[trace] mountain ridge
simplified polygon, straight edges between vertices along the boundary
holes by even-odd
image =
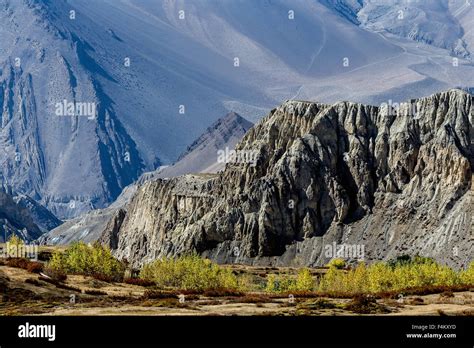
[[[125,187],[138,179],[144,173],[172,163],[211,124],[231,110],[254,122],[285,99],[309,99],[331,103],[346,97],[353,101],[379,104],[386,101],[418,97],[459,85],[470,85],[474,67],[462,49],[472,46],[469,17],[472,10],[457,0],[447,6],[412,2],[406,9],[396,0],[391,1],[393,8],[404,10],[404,20],[394,18],[390,7],[366,6],[359,0],[313,0],[264,2],[247,0],[228,2],[213,0],[161,2],[114,0],[94,1],[0,0],[0,108],[1,118],[0,141],[0,183],[12,186],[17,194],[25,194],[36,200],[61,219],[70,219],[90,210],[106,207],[114,201]],[[95,106],[97,118],[56,114],[56,104],[63,102]],[[436,20],[432,23],[420,17],[424,12]],[[358,14],[368,14],[369,22],[360,21]],[[452,53],[460,52],[455,65]],[[408,35],[414,27],[416,35]]]
[[[248,132],[236,147],[237,151],[258,151],[257,165],[230,162],[222,173],[211,175],[192,175],[147,183],[139,188],[124,214],[116,218],[102,236],[101,241],[112,248],[116,256],[126,258],[136,266],[160,257],[170,257],[194,251],[221,263],[239,263],[310,266],[323,265],[330,259],[323,254],[324,245],[347,243],[366,246],[365,260],[370,261],[416,253],[431,257],[455,267],[466,265],[471,256],[474,241],[470,237],[472,200],[473,130],[474,107],[472,95],[457,89],[412,101],[415,112],[403,106],[398,110],[341,101],[331,105],[290,101],[273,110]]]

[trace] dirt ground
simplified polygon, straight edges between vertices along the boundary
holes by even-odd
[[[170,293],[162,298],[150,298],[143,295],[148,288],[122,283],[107,283],[85,276],[70,276],[60,287],[42,280],[35,274],[30,273],[23,269],[0,266],[0,284],[2,288],[0,306],[0,315],[110,315],[114,316],[125,315],[144,315],[148,316],[159,315],[262,315],[267,316],[280,315],[363,315],[358,311],[348,306],[352,299],[324,298],[309,298],[280,295],[269,295],[263,292],[257,292],[227,296],[216,294],[190,294]],[[474,315],[474,291],[465,291],[448,294],[435,294],[420,296],[407,296],[402,299],[378,299],[371,304],[368,314],[375,315]],[[293,272],[292,269],[251,268],[242,266],[234,266],[232,268],[264,277],[266,272]]]

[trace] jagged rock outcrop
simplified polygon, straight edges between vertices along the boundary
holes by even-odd
[[[111,246],[117,256],[126,258],[137,266],[152,259],[195,251],[219,262],[312,266],[324,264],[332,257],[325,252],[327,245],[342,244],[363,246],[364,254],[358,256],[366,261],[389,258],[403,254],[423,254],[457,267],[465,266],[473,254],[472,213],[472,170],[474,162],[473,96],[460,90],[451,90],[411,102],[396,109],[386,106],[377,107],[345,102],[328,105],[299,101],[289,101],[274,110],[248,132],[236,148],[239,152],[256,154],[255,162],[228,163],[224,172],[210,175],[192,175],[146,183],[140,187],[126,209],[128,213],[116,217],[102,236],[101,241]]]

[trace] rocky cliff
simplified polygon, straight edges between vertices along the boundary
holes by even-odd
[[[321,266],[336,254],[329,252],[332,246],[356,246],[363,252],[351,257],[368,261],[389,258],[404,254],[420,254],[433,257],[444,263],[462,268],[473,257],[472,213],[472,170],[474,162],[473,95],[459,90],[450,90],[395,107],[384,105],[378,107],[346,102],[329,105],[299,101],[288,101],[274,110],[247,133],[236,149],[243,154],[255,154],[255,161],[235,161],[228,163],[223,173],[208,175],[191,175],[146,183],[140,187],[124,212],[117,214],[109,223],[101,238],[102,242],[111,246],[117,256],[126,258],[137,266],[152,259],[195,251],[223,263],[236,263]]]

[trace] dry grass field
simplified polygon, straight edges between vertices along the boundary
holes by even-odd
[[[0,269],[0,315],[72,315],[76,316],[89,315],[119,316],[124,315],[257,315],[271,316],[276,315],[404,315],[474,315],[474,293],[471,288],[463,291],[446,291],[439,293],[420,295],[407,295],[402,298],[392,295],[349,298],[326,297],[312,293],[278,294],[270,294],[264,291],[247,292],[231,291],[164,291],[151,286],[134,285],[121,282],[106,282],[82,275],[69,275],[64,282],[51,282],[40,275],[29,272],[24,269],[2,265]],[[264,282],[265,277],[270,273],[287,274],[295,273],[296,269],[286,268],[274,268],[238,266],[228,266],[235,272]],[[325,269],[313,270],[316,275],[320,272],[324,273]]]

